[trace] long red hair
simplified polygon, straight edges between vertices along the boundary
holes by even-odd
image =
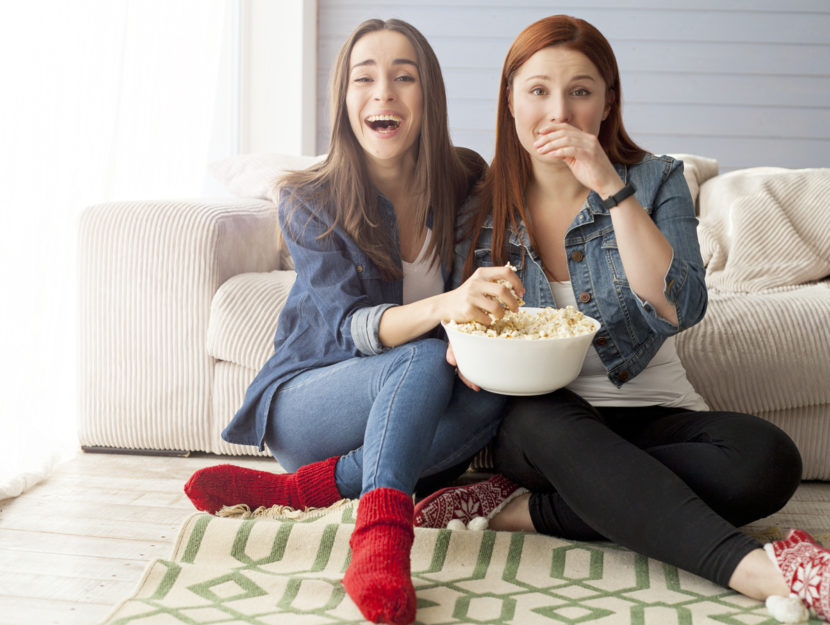
[[[540,20],[527,27],[518,35],[508,52],[504,63],[499,90],[495,152],[494,158],[480,189],[479,214],[470,223],[473,229],[466,234],[477,238],[484,221],[492,210],[494,225],[492,252],[494,264],[499,265],[506,261],[505,244],[506,235],[511,228],[517,231],[520,220],[528,224],[524,209],[524,194],[532,175],[530,157],[520,143],[508,104],[509,93],[514,76],[528,59],[540,50],[548,47],[559,46],[581,52],[595,65],[606,85],[610,111],[600,127],[598,139],[612,163],[633,164],[641,161],[646,152],[635,144],[624,130],[621,113],[621,96],[619,72],[615,56],[608,41],[594,26],[584,20],[565,15],[554,15]],[[465,264],[465,274],[469,275],[473,269],[473,245]]]

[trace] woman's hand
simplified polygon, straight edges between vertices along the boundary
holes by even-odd
[[[524,289],[515,271],[507,266],[501,267],[480,267],[462,284],[457,288],[442,295],[441,320],[461,322],[476,321],[484,325],[491,325],[491,315],[498,319],[504,315],[505,307],[515,312],[519,306],[518,298],[524,294]]]
[[[477,392],[481,390],[479,386],[476,385],[463,376],[457,369],[457,361],[454,355],[454,352],[451,345],[448,344],[447,348],[446,357],[446,361],[452,366],[456,368],[457,375],[462,382],[471,389]]]
[[[404,305],[390,307],[383,312],[378,327],[378,337],[382,345],[389,347],[400,345],[416,338],[433,329],[442,321],[452,320],[459,322],[477,321],[485,325],[490,325],[491,320],[488,313],[500,319],[504,314],[504,308],[500,302],[515,312],[520,304],[510,290],[511,286],[519,297],[524,294],[524,290],[516,273],[509,266],[481,268],[477,269],[471,277],[456,289]],[[506,284],[499,284],[496,280],[503,280]]]
[[[540,130],[540,137],[533,143],[539,155],[564,162],[578,181],[586,187],[597,192],[602,199],[620,190],[624,184],[602,147],[597,136],[582,130],[568,123],[552,123]]]

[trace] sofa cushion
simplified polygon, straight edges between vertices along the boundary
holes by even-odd
[[[811,169],[754,168],[730,172],[705,182],[700,192],[700,224],[698,231],[708,287],[728,291],[756,291],[788,285],[798,285],[823,279],[830,274],[830,169]]]
[[[210,164],[209,169],[212,175],[236,196],[244,198],[255,198],[267,200],[276,205],[279,197],[279,180],[288,171],[305,169],[325,158],[325,155],[311,156],[302,156],[273,153],[253,153],[229,157]],[[293,269],[293,262],[283,240],[281,231],[277,228],[276,243],[279,256],[281,269]]]
[[[274,351],[273,341],[278,321],[278,317],[296,277],[295,271],[280,270],[263,273],[245,273],[233,277],[220,286],[212,300],[207,336],[207,352],[215,359],[240,365],[254,371],[259,371]]]
[[[827,339],[830,322],[830,280],[807,286],[791,286],[746,294],[710,292],[707,312],[702,322],[677,335],[677,350],[692,385],[701,394],[712,409],[732,410],[756,414],[802,407],[830,404],[830,343]]]

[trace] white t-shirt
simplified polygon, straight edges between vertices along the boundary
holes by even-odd
[[[644,370],[639,374],[618,388],[608,379],[606,369],[593,346],[588,350],[580,375],[566,388],[578,394],[594,406],[633,406],[656,405],[685,408],[692,410],[708,410],[706,403],[689,382],[682,364],[676,352],[674,336],[667,338]],[[576,301],[570,281],[564,282],[551,281],[551,289],[558,307],[571,305],[576,307]]]
[[[402,260],[403,278],[403,305],[442,293],[444,289],[444,282],[441,272],[441,264],[437,260],[430,268],[431,257],[427,257],[427,250],[431,237],[431,229],[427,229],[424,243],[415,261],[411,263]]]

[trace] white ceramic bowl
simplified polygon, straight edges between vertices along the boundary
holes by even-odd
[[[454,352],[460,373],[483,389],[496,393],[508,395],[535,395],[547,393],[566,386],[579,375],[588,349],[601,324],[597,320],[586,316],[594,325],[593,332],[570,337],[529,340],[518,338],[502,338],[464,333],[442,322]],[[533,313],[542,309],[523,306],[522,310]]]

